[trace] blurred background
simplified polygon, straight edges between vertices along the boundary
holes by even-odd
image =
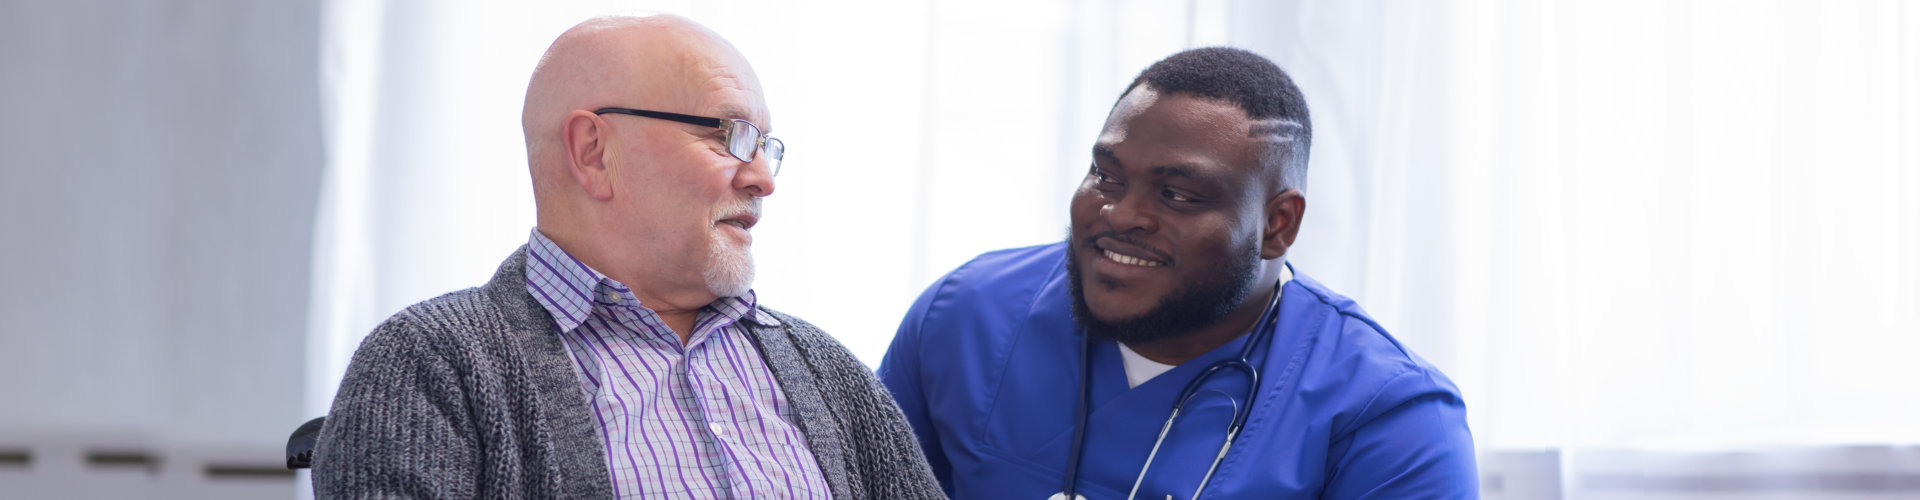
[[[534,211],[517,117],[535,59],[562,30],[592,15],[637,8],[685,14],[727,36],[756,66],[788,157],[755,239],[762,302],[818,323],[875,366],[907,305],[933,280],[982,251],[1054,242],[1064,235],[1067,202],[1108,108],[1138,70],[1182,48],[1230,44],[1272,57],[1304,88],[1315,122],[1306,223],[1291,259],[1299,270],[1358,300],[1392,333],[1458,381],[1468,401],[1487,498],[1920,498],[1920,77],[1920,3],[1896,0],[1650,1],[1137,0],[611,1],[499,2],[326,0],[0,0],[0,310],[0,498],[299,498],[308,478],[283,472],[281,448],[296,425],[325,412],[351,352],[371,326],[410,303],[481,283],[529,235]]]

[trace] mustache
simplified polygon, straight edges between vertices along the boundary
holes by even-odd
[[[752,197],[735,203],[730,203],[717,209],[718,216],[714,219],[722,220],[745,215],[749,215],[757,220],[761,218],[762,208],[762,202],[760,197]]]

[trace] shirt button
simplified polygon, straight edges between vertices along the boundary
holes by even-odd
[[[716,423],[710,423],[708,427],[716,436],[722,436],[726,434],[726,429],[720,423],[714,422]]]
[[[606,294],[606,299],[610,302],[620,302],[620,295],[617,293],[610,292]]]

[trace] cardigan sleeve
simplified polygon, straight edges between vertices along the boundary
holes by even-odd
[[[434,348],[433,341],[402,314],[388,320],[367,336],[353,356],[316,445],[312,479],[317,498],[475,498],[477,494],[477,467],[480,451],[454,363]]]

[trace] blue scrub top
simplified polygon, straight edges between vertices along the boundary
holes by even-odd
[[[1244,430],[1208,485],[1204,498],[1477,498],[1478,492],[1473,448],[1459,391],[1442,373],[1400,345],[1348,299],[1297,271],[1282,293],[1278,328],[1270,348],[1250,359],[1262,372],[1262,388]],[[987,253],[945,276],[919,298],[904,319],[878,373],[905,412],[941,484],[954,499],[1044,499],[1062,490],[1079,393],[1081,329],[1072,321],[1063,243]],[[1090,408],[1078,490],[1090,500],[1120,499],[1128,492],[1180,390],[1206,366],[1238,355],[1244,336],[1129,390],[1116,343],[1102,339],[1094,348]],[[1235,404],[1245,393],[1246,377],[1234,373],[1213,378],[1177,420],[1148,473],[1139,498],[1189,498],[1218,451]]]

